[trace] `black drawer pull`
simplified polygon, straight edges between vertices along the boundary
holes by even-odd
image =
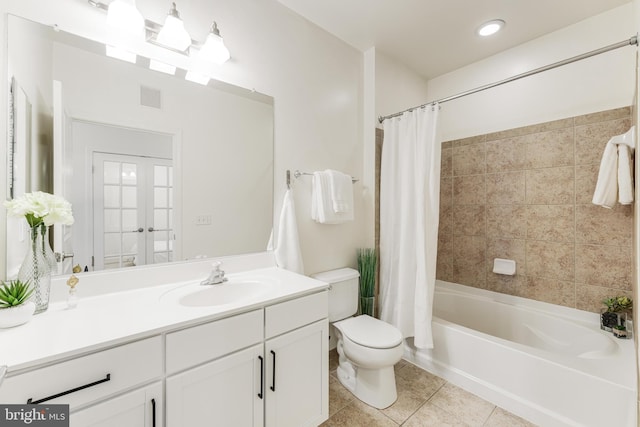
[[[110,374],[106,374],[106,377],[100,380],[87,384],[53,395],[49,396],[39,400],[33,401],[33,398],[29,398],[27,401],[27,404],[39,404],[66,395],[88,388],[105,382],[110,381]]]
[[[258,393],[258,397],[263,400],[264,380],[264,360],[262,356],[258,356],[258,357],[260,361],[260,392]]]
[[[156,402],[154,398],[151,399],[152,409],[152,427],[156,427]]]
[[[269,352],[272,354],[273,360],[272,382],[272,384],[270,387],[271,390],[275,392],[275,385],[276,365],[276,353],[272,350]]]

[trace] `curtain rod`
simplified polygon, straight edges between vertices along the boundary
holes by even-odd
[[[406,112],[419,108],[423,108],[429,105],[446,102],[489,89],[530,76],[559,67],[623,47],[633,45],[638,46],[638,34],[628,39],[614,44],[563,60],[538,68],[489,84],[485,85],[447,97],[437,100],[428,102],[418,106],[414,107],[386,116],[380,116],[377,120],[381,123],[387,119],[399,116]]]

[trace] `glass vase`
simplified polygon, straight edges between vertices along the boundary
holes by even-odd
[[[30,229],[30,240],[27,253],[19,270],[18,279],[25,283],[29,283],[33,290],[33,294],[32,298],[36,306],[35,313],[40,313],[47,310],[49,302],[51,278],[51,269],[43,252],[43,241],[42,228],[38,225]]]
[[[58,264],[54,253],[51,247],[49,237],[49,230],[51,229],[43,224],[39,227],[41,227],[41,248],[43,255],[49,266],[52,275],[58,273]]]

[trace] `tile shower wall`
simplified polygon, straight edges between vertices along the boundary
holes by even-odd
[[[599,311],[603,297],[621,294],[632,296],[632,254],[633,214],[632,207],[618,205],[612,210],[590,204],[605,143],[613,136],[626,132],[631,125],[631,107],[612,110],[443,143],[437,278],[462,284],[590,311]],[[514,259],[518,265],[513,277],[498,275],[492,272],[494,258]]]

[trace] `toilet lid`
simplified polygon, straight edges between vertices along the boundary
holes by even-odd
[[[341,321],[339,327],[343,334],[350,340],[365,347],[383,349],[397,347],[402,341],[403,337],[399,330],[393,326],[375,318],[366,315],[362,315]]]

